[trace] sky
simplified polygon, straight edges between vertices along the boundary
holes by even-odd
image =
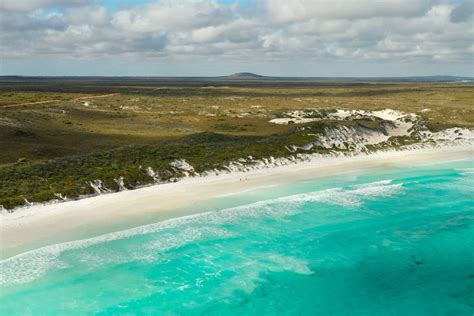
[[[217,76],[241,72],[249,72],[272,76],[333,77],[363,77],[441,75],[474,76],[474,0],[204,0],[0,0],[0,75],[79,76]]]

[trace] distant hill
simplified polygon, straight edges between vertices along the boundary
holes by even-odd
[[[268,77],[248,72],[239,72],[241,73],[237,73],[227,76],[219,77],[220,79],[239,80],[255,80],[270,79],[273,77]]]

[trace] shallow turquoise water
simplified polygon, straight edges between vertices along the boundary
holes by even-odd
[[[157,223],[91,239],[42,248],[1,262],[0,312],[4,315],[95,314],[99,315],[134,314],[195,315],[435,315],[472,315],[474,311],[474,161],[408,169],[393,169],[371,174],[351,174],[333,178],[265,189],[243,195],[227,197],[199,207],[214,209],[207,212]]]

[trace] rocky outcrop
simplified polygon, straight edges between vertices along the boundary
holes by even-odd
[[[0,214],[8,213],[12,212],[10,211],[3,207],[5,206],[1,205],[0,206]]]
[[[153,179],[155,183],[157,183],[161,181],[160,174],[153,169],[152,167],[148,166],[149,167],[144,167],[140,165],[139,168],[140,171],[146,174]]]
[[[103,185],[103,181],[99,179],[97,179],[92,181],[91,181],[88,183],[92,188],[95,192],[96,194],[100,194],[112,192]]]
[[[178,160],[175,160],[173,161],[169,164],[172,169],[178,173],[180,173],[184,176],[194,175],[195,174],[195,170],[193,166],[189,164],[186,160],[182,159]]]
[[[123,176],[122,176],[119,177],[114,179],[114,182],[118,185],[119,191],[129,190],[125,187],[124,178]]]
[[[54,193],[54,196],[60,200],[65,201],[67,200],[67,197],[60,193]]]

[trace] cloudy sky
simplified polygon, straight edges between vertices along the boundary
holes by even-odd
[[[154,76],[211,76],[246,71],[267,75],[292,76],[393,76],[442,74],[474,76],[474,19],[473,14],[474,0],[191,0],[0,0],[0,19],[1,73],[27,75],[131,75]]]

